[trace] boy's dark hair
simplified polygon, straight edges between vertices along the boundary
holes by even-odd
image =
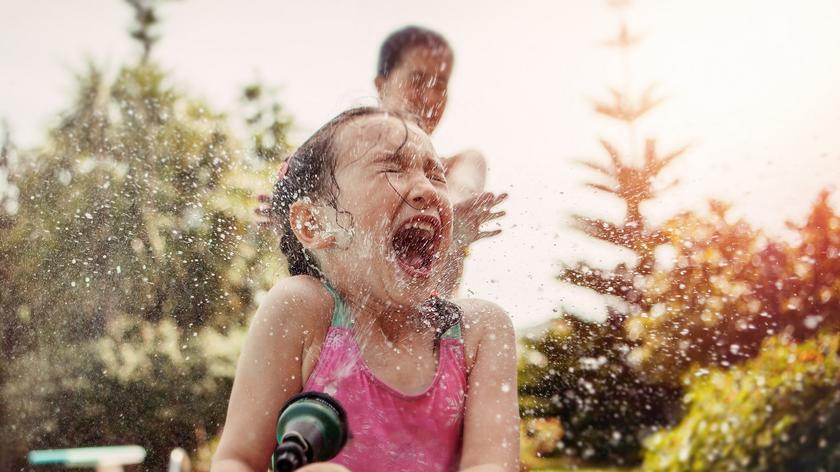
[[[436,32],[428,29],[416,26],[407,26],[390,34],[381,45],[377,69],[378,75],[382,77],[388,77],[392,70],[398,66],[403,54],[410,49],[419,46],[426,47],[432,49],[446,49],[451,51],[451,47],[443,36]]]

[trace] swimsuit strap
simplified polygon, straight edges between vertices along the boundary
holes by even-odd
[[[457,339],[455,340],[461,339],[462,335],[461,329],[461,325],[460,321],[459,321],[447,330],[442,337],[442,339]]]
[[[331,326],[346,328],[350,328],[352,323],[352,317],[350,311],[337,291],[326,281],[322,283],[334,300],[334,308],[332,314]]]

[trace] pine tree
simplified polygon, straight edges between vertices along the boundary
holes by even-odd
[[[581,164],[601,174],[610,183],[588,182],[587,186],[618,197],[625,204],[626,212],[623,223],[619,225],[600,219],[574,215],[576,227],[591,237],[634,252],[637,262],[632,268],[622,263],[609,272],[590,267],[584,262],[579,262],[576,267],[565,269],[558,279],[593,290],[602,295],[617,297],[628,304],[645,311],[651,307],[646,306],[634,281],[652,274],[655,262],[654,251],[656,247],[669,242],[668,236],[656,229],[649,227],[640,210],[643,203],[656,197],[654,185],[663,170],[675,159],[684,153],[685,147],[663,154],[658,153],[655,139],[649,138],[646,142],[641,165],[633,163],[639,159],[625,159],[614,144],[602,139],[601,144],[609,158],[608,166],[592,161],[581,161]],[[640,43],[640,37],[630,33],[626,20],[622,18],[617,37],[605,42],[605,46],[618,49],[625,66],[624,90],[610,89],[610,101],[595,101],[593,105],[596,112],[624,125],[628,134],[628,144],[626,153],[632,156],[635,140],[637,123],[663,101],[654,95],[654,85],[649,86],[637,97],[633,96],[630,79],[629,57],[632,49]],[[676,180],[666,187],[676,185]],[[624,8],[625,4],[619,4],[618,8]]]
[[[684,152],[684,148],[662,154],[658,151],[655,139],[647,139],[641,159],[634,158],[637,123],[662,102],[651,85],[635,96],[630,79],[630,51],[640,43],[640,37],[632,33],[623,16],[616,36],[605,42],[606,46],[618,50],[625,66],[624,88],[610,90],[610,100],[595,101],[593,107],[596,112],[622,124],[628,132],[627,149],[622,153],[616,145],[606,140],[600,140],[610,162],[605,165],[595,161],[581,161],[583,165],[603,176],[607,183],[589,181],[588,186],[619,198],[627,208],[624,220],[620,225],[600,219],[574,215],[575,226],[589,236],[633,252],[637,258],[634,265],[620,264],[610,271],[594,268],[583,262],[564,270],[558,280],[593,290],[606,297],[618,298],[627,307],[623,311],[609,305],[606,320],[600,323],[582,321],[574,315],[565,313],[555,322],[546,335],[535,340],[524,339],[525,359],[531,354],[537,362],[524,362],[520,370],[523,416],[558,416],[563,429],[563,438],[554,452],[596,463],[637,464],[641,459],[641,439],[650,432],[675,420],[681,390],[678,386],[644,381],[628,360],[628,354],[638,348],[639,342],[629,337],[624,328],[629,313],[649,310],[642,282],[654,273],[656,247],[669,242],[668,235],[648,224],[639,208],[643,203],[656,197],[655,183],[663,169]],[[627,2],[613,2],[613,6],[623,15]]]
[[[141,62],[148,62],[152,48],[159,39],[159,35],[153,33],[153,29],[158,25],[159,20],[156,8],[162,0],[125,0],[134,11],[134,18],[136,23],[130,32],[131,37],[138,41],[141,46],[142,50]]]

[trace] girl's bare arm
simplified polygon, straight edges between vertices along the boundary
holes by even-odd
[[[460,465],[461,470],[480,471],[517,471],[519,467],[519,414],[517,393],[516,346],[515,336],[510,319],[502,309],[492,303],[475,300],[463,302],[465,328],[473,332],[467,334],[467,343],[478,343],[469,376],[465,412],[463,451]]]
[[[251,323],[238,363],[225,424],[219,445],[213,458],[211,470],[215,472],[232,471],[265,471],[268,467],[270,458],[275,442],[275,430],[278,411],[287,400],[302,389],[301,369],[305,336],[313,331],[313,324],[328,307],[320,306],[328,303],[318,291],[317,283],[306,277],[291,277],[282,280],[273,287],[259,307]]]

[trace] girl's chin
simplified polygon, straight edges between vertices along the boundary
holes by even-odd
[[[436,287],[434,272],[432,271],[422,277],[414,277],[405,271],[399,269],[392,294],[393,293],[395,301],[402,305],[411,306],[415,306],[424,302],[429,298]]]

